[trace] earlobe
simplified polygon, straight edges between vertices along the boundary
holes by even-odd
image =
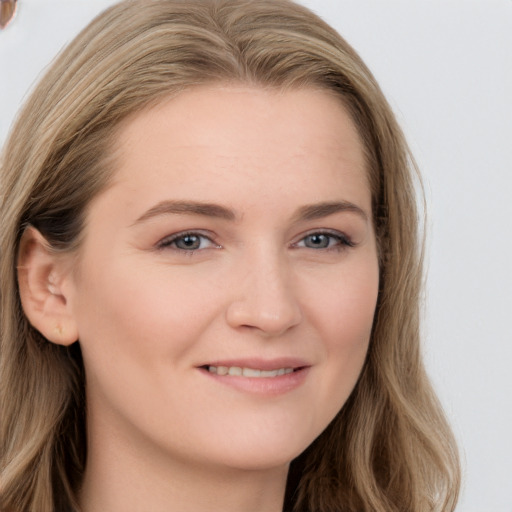
[[[32,326],[51,342],[62,345],[70,345],[78,339],[78,335],[76,323],[72,313],[69,299],[64,292],[64,280],[70,279],[70,267],[68,259],[65,255],[58,254],[53,251],[48,243],[38,230],[30,226],[26,229],[21,238],[17,265],[18,283],[21,301],[24,312]]]

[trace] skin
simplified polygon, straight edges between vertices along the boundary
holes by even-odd
[[[93,200],[88,211],[84,242],[75,265],[54,261],[53,296],[59,296],[68,316],[53,328],[53,342],[79,337],[87,375],[88,431],[88,461],[80,500],[84,512],[232,510],[249,512],[281,510],[289,463],[323,431],[346,401],[359,376],[366,355],[378,292],[377,248],[372,224],[371,199],[362,146],[355,127],[339,100],[328,92],[311,89],[277,91],[234,85],[198,87],[129,118],[120,129],[117,142],[117,168],[113,184]],[[250,358],[270,360],[285,357],[298,358],[307,368],[301,381],[284,390],[239,389],[199,368],[214,361]],[[165,201],[213,203],[224,209],[219,217],[217,211],[161,211]],[[350,202],[351,208],[325,211],[304,218],[304,207],[326,203]],[[192,231],[199,246],[195,250],[183,249],[186,240],[172,236]],[[26,263],[37,262],[37,234],[32,235]]]

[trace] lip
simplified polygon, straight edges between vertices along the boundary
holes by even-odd
[[[294,358],[285,357],[270,360],[258,358],[219,360],[211,361],[197,368],[206,377],[217,383],[227,386],[242,392],[265,396],[274,396],[283,394],[291,391],[299,387],[305,380],[311,367],[305,360]],[[284,368],[293,368],[294,372],[274,377],[247,377],[227,375],[219,375],[208,371],[208,366],[222,366],[231,367],[250,368],[269,371]]]
[[[282,357],[271,359],[253,358],[231,359],[207,361],[199,367],[210,366],[218,366],[250,368],[269,371],[284,368],[291,368],[295,369],[312,366],[308,362],[303,359],[288,357]]]

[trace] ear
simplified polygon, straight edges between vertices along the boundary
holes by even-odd
[[[54,343],[67,346],[75,342],[78,338],[77,326],[71,310],[69,299],[64,292],[66,280],[71,279],[71,271],[70,256],[59,254],[52,250],[49,244],[39,231],[32,227],[28,227],[23,234],[20,243],[17,266],[19,290],[23,309],[31,325],[41,333],[45,338]]]

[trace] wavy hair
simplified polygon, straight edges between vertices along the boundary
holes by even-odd
[[[334,92],[349,111],[363,141],[371,186],[373,218],[379,247],[380,289],[368,354],[360,378],[347,403],[323,433],[291,464],[285,498],[286,512],[413,512],[454,511],[461,476],[455,443],[421,361],[419,325],[422,281],[422,249],[415,191],[416,168],[398,124],[375,79],[355,51],[332,28],[307,9],[287,0],[127,0],[108,9],[89,24],[55,60],[24,105],[1,155],[0,235],[1,447],[1,509],[5,512],[46,512],[78,510],[76,498],[86,459],[84,372],[78,342],[68,348],[49,343],[27,321],[19,298],[16,267],[20,237],[28,224],[37,227],[56,251],[77,251],[88,204],[110,181],[112,150],[118,124],[129,115],[195,85],[223,82],[248,84],[278,89],[314,87]]]

